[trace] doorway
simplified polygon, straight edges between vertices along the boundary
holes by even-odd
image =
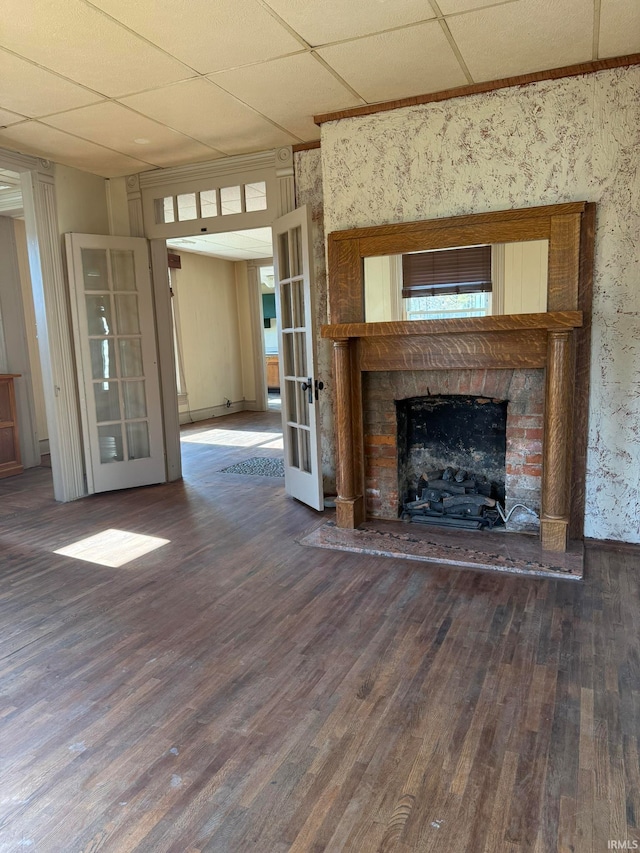
[[[24,206],[20,173],[9,169],[0,168],[0,255],[3,260],[0,276],[0,374],[16,374],[13,384],[15,390],[19,455],[24,469],[40,465],[42,457],[48,462],[49,446],[45,402],[28,253]]]
[[[230,447],[255,449],[258,460],[271,456],[282,458],[279,361],[271,228],[239,231],[168,239],[169,280],[181,442],[180,451],[186,476],[195,441],[219,447],[227,442]],[[251,413],[249,420],[238,417],[241,413]],[[280,433],[274,442],[273,431]],[[256,470],[265,466],[256,462]],[[266,449],[260,446],[264,438]],[[242,425],[251,422],[251,428]]]

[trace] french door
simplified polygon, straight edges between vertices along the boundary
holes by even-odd
[[[80,394],[88,492],[92,493],[157,483],[166,481],[161,409],[153,307],[147,241],[141,238],[111,237],[68,233],[65,237],[72,296],[72,313]]]
[[[274,269],[278,322],[280,379],[284,443],[285,488],[287,493],[317,510],[323,510],[323,496],[318,427],[318,400],[322,385],[316,377],[313,321],[309,211],[306,206],[294,210],[273,223]]]

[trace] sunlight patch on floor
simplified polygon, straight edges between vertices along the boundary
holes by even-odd
[[[275,432],[264,432],[241,430],[228,430],[213,428],[194,433],[189,433],[181,435],[181,442],[199,444],[220,445],[234,447],[255,447],[279,439]]]
[[[164,545],[169,544],[170,540],[114,529],[108,529],[104,531],[57,550],[54,553],[112,568],[120,567]]]
[[[259,446],[263,449],[278,449],[283,450],[283,438],[284,437],[280,436],[274,440],[267,442]]]

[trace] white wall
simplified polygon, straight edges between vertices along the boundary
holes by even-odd
[[[188,406],[181,406],[181,421],[201,420],[244,408],[242,349],[246,343],[241,338],[237,296],[235,263],[192,253],[180,251],[182,269],[172,271],[174,297],[177,301]],[[227,398],[233,406],[229,411],[224,403]]]
[[[28,258],[25,222],[16,218],[14,225],[19,273],[22,290],[27,342],[31,369],[31,380],[35,409],[37,437],[40,443],[41,453],[48,453],[48,432],[45,407],[43,384],[37,338],[37,332],[31,281]]]
[[[586,535],[593,538],[640,542],[640,286],[640,184],[638,151],[640,147],[640,68],[634,67],[540,83],[329,123],[322,126],[322,171],[325,231],[462,214],[584,200],[597,203],[591,382],[587,484]],[[306,162],[296,172],[299,196],[317,198],[318,163],[303,153],[297,156]]]

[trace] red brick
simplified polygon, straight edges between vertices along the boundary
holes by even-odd
[[[396,447],[380,446],[374,446],[366,449],[366,455],[374,460],[385,459],[391,459],[396,460],[397,456]]]
[[[508,440],[512,438],[525,438],[527,432],[524,428],[514,427],[507,425],[506,434]]]
[[[542,469],[541,465],[525,464],[523,473],[529,476],[541,477],[542,473]]]
[[[365,435],[365,445],[395,445],[396,441],[395,437],[392,435],[377,434],[379,435]]]
[[[532,454],[526,456],[525,459],[526,463],[530,465],[542,465],[542,454]]]
[[[375,459],[375,465],[369,466],[372,468],[397,468],[397,460],[394,453],[394,458],[387,458],[381,457]]]
[[[511,463],[506,463],[506,473],[512,475],[519,475],[525,473],[524,466]]]
[[[543,428],[529,428],[525,430],[525,438],[532,440],[542,440],[543,436]]]
[[[532,415],[514,414],[509,417],[508,421],[510,428],[533,429],[540,428],[542,424],[542,418],[537,415]]]

